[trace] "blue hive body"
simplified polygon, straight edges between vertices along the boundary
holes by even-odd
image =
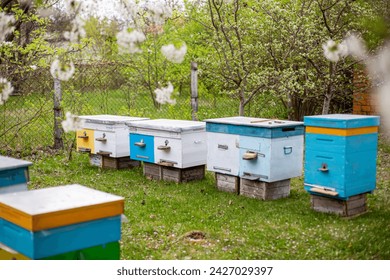
[[[27,190],[27,184],[29,180],[29,174],[28,169],[33,163],[26,161],[12,158],[8,157],[0,156],[0,194],[5,193]]]
[[[364,193],[372,192],[376,186],[376,164],[378,136],[379,117],[375,116],[345,115],[336,114],[332,115],[310,116],[304,118],[304,123],[306,127],[305,144],[305,180],[304,178],[305,189],[310,193],[317,195],[323,195],[345,200],[352,196]]]
[[[208,134],[208,159],[207,168],[211,171],[240,177],[245,179],[254,180],[258,180],[266,182],[275,182],[302,175],[303,147],[303,141],[304,127],[302,122],[285,121],[264,119],[245,117],[227,117],[229,118],[212,119],[206,120],[206,130]]]
[[[119,241],[121,236],[121,216],[115,216],[56,228],[33,232],[12,223],[4,219],[0,218],[0,242],[20,253],[32,259],[38,259],[56,255],[102,244],[106,244],[110,242]]]

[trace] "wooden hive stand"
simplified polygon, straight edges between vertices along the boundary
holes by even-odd
[[[234,193],[238,195],[240,192],[240,178],[237,176],[230,175],[219,173],[215,173],[216,186],[218,190],[226,192]]]
[[[90,162],[91,165],[109,169],[126,169],[135,167],[140,166],[140,162],[139,161],[131,160],[129,156],[115,158],[103,155],[91,154],[89,154],[89,158]]]
[[[324,196],[315,195],[311,195],[311,208],[318,212],[334,214],[344,217],[354,217],[363,214],[367,212],[367,194],[365,193],[349,197],[347,200],[343,200]]]
[[[185,168],[177,168],[169,166],[162,165],[143,162],[143,172],[144,176],[150,179],[168,181],[179,183],[203,179],[205,175],[205,165],[202,165]]]
[[[274,200],[287,197],[290,195],[290,179],[283,180],[274,182],[265,182],[257,180],[252,180],[241,178],[240,181],[240,195],[253,198],[264,200]]]

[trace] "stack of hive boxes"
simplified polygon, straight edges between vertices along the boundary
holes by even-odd
[[[27,184],[29,180],[29,173],[28,169],[33,163],[26,161],[12,158],[8,157],[0,156],[0,194],[22,191],[27,191]]]
[[[371,116],[340,114],[333,114],[329,115],[308,116],[303,119],[306,127],[305,171],[304,188],[310,193],[312,209],[319,212],[333,213],[343,216],[354,216],[366,212],[366,194],[372,192],[376,187],[376,165],[378,138],[378,131],[380,120],[378,116]]]
[[[124,198],[99,191],[79,185],[62,186],[0,195],[0,241],[3,249],[0,249],[0,259],[120,259],[119,241],[121,236],[121,218],[124,208]]]
[[[196,121],[161,119],[147,120],[140,122],[126,122],[129,128],[130,140],[130,157],[131,159],[143,162],[145,176],[151,178],[161,180],[179,182],[183,182],[200,179],[204,178],[207,150],[205,123]]]
[[[285,197],[290,194],[290,178],[301,176],[303,165],[303,140],[304,128],[302,122],[285,121],[245,117],[230,117],[205,120],[206,126],[208,146],[207,161],[207,170],[215,172],[218,189],[264,200],[271,200]]]
[[[80,116],[80,119],[84,120],[83,128],[77,131],[77,150],[81,152],[85,152],[89,153],[91,165],[95,165],[101,167],[118,169],[131,167],[139,165],[138,161],[130,160],[128,129],[125,122],[132,121],[138,121],[147,120],[147,118],[143,118],[111,115],[93,115],[89,116]]]

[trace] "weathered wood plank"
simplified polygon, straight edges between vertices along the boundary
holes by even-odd
[[[359,215],[365,213],[367,210],[367,194],[359,194],[351,197],[347,200],[342,200],[335,198],[328,197],[315,195],[311,195],[311,208],[318,212],[334,214],[345,217],[351,217]]]
[[[125,169],[140,166],[140,162],[132,160],[128,157],[123,157],[115,158],[107,156],[94,154],[90,154],[89,156],[90,164],[94,166],[97,166],[102,168],[115,169]]]
[[[239,194],[240,190],[240,181],[239,177],[235,176],[218,173],[215,173],[216,186],[218,190],[226,192],[234,193]]]
[[[182,169],[178,168],[165,166],[154,164],[148,163],[144,163],[143,174],[148,178],[158,180],[171,181],[179,183],[186,182],[194,180],[200,180],[204,178],[205,174],[205,165],[196,166]]]
[[[251,180],[240,178],[240,195],[253,198],[264,200],[273,200],[288,197],[290,194],[290,179],[273,182],[272,183],[255,180]]]

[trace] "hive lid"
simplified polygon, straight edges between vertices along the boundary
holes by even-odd
[[[70,185],[55,187],[5,194],[0,196],[0,217],[27,229],[34,231],[77,223],[102,218],[123,214],[124,198],[119,196],[92,189],[81,185]]]
[[[166,131],[177,132],[181,132],[197,130],[205,130],[205,122],[197,121],[184,120],[162,119],[157,119],[153,120],[148,120],[140,122],[127,122],[126,124],[130,127],[150,129]]]
[[[332,128],[339,128],[344,129],[353,128],[366,127],[379,126],[380,122],[380,116],[355,115],[351,114],[330,114],[328,115],[306,116],[304,118],[304,125],[307,126],[323,127]]]
[[[27,161],[13,158],[10,157],[0,156],[0,171],[7,170],[24,167],[28,167],[28,166],[32,165],[32,162]]]
[[[208,119],[204,120],[205,122],[210,123],[228,124],[237,125],[241,125],[257,127],[272,128],[277,127],[296,126],[303,125],[303,122],[284,120],[280,120],[261,118],[257,118],[240,116],[236,116],[234,117],[218,118],[212,119]]]
[[[121,124],[125,124],[126,122],[133,121],[147,120],[150,118],[134,117],[127,116],[107,115],[85,115],[83,116],[79,116],[79,118],[85,120],[86,123],[91,123],[106,124],[110,125]]]

